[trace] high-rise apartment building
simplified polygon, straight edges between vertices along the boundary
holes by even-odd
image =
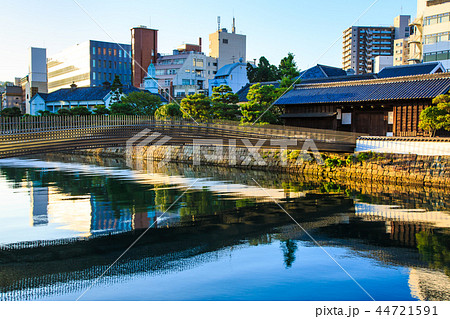
[[[450,70],[450,0],[418,0],[418,10],[415,29],[417,30],[417,38],[421,37],[422,47],[422,58],[423,62],[438,61],[442,62],[445,69]],[[420,51],[420,45],[415,45],[416,48]]]
[[[91,87],[99,86],[106,82],[112,83],[116,74],[118,75],[123,85],[131,85],[131,46],[128,44],[122,44],[89,40],[85,42],[68,48],[48,59],[47,63],[48,81],[48,91],[52,92],[62,88],[69,88],[73,83],[80,87],[93,86]]]
[[[409,64],[409,38],[404,38],[402,39],[398,39],[394,40],[394,47],[393,64],[394,66],[403,65]]]
[[[246,35],[236,34],[235,19],[233,19],[233,23],[232,32],[229,34],[226,28],[222,28],[215,32],[209,35],[209,56],[213,57],[218,59],[218,69],[219,69],[226,65],[238,62],[246,62]]]
[[[343,42],[343,69],[348,70],[353,69],[357,75],[358,74],[372,73],[374,69],[374,58],[378,56],[392,56],[396,29],[394,27],[354,26],[344,31]]]
[[[29,63],[28,74],[20,80],[20,85],[22,86],[23,94],[23,100],[25,103],[25,111],[28,115],[30,112],[30,101],[33,96],[37,93],[48,93],[47,70],[47,65],[46,48],[39,48],[31,47],[29,50]]]
[[[157,40],[158,30],[150,29],[144,26],[140,26],[131,29],[131,33],[132,63],[132,78],[133,76],[132,84],[136,87],[140,87],[143,81],[147,74],[147,70],[150,64],[156,64],[157,60],[157,51],[158,53]]]

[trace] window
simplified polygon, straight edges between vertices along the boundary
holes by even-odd
[[[98,66],[100,69],[102,64],[101,60],[98,60]]]
[[[170,86],[171,81],[168,79],[166,79],[165,82],[165,86]]]
[[[101,49],[102,48],[98,47],[98,55],[101,55]]]
[[[98,72],[98,79],[101,80],[102,78],[102,73],[100,72]]]
[[[96,52],[96,48],[94,47],[92,47],[92,53],[94,56]]]
[[[228,44],[228,39],[223,39],[223,44]]]
[[[106,60],[104,60],[103,63],[103,67],[106,68]]]
[[[190,73],[190,69],[186,69],[185,71],[186,73]]]
[[[96,65],[96,60],[92,60],[92,67],[94,67],[95,69]]]
[[[117,49],[114,49],[114,56],[118,55],[117,54]]]
[[[96,80],[96,74],[97,73],[93,72],[93,80]],[[94,59],[94,61],[95,61],[95,60]]]
[[[122,56],[122,50],[120,50],[118,51],[119,55],[119,58],[123,57]]]
[[[109,61],[109,68],[112,68],[112,61]]]
[[[112,54],[112,50],[110,47],[108,50],[108,55],[111,56]]]
[[[106,55],[106,48],[103,48],[103,55]]]
[[[117,69],[117,62],[114,62],[114,69]]]
[[[113,74],[109,73],[109,81],[113,80],[112,79],[112,75]]]
[[[182,85],[190,85],[190,80],[188,79],[183,79],[182,81]]]

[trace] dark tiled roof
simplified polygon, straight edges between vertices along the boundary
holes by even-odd
[[[96,101],[103,100],[108,94],[111,90],[110,88],[98,87],[81,87],[74,90],[69,88],[67,89],[61,89],[48,94],[42,93],[36,94],[40,96],[47,102],[66,101]],[[133,92],[140,92],[145,90],[143,90],[133,87],[123,87],[123,94],[127,95]],[[162,102],[168,102],[166,98],[165,98],[159,94],[154,94],[146,91],[144,91],[148,93],[159,96]],[[34,97],[30,100],[33,101]]]
[[[370,80],[378,78],[376,74],[370,73],[371,74],[352,75],[340,76],[336,77],[311,79],[301,79],[297,82],[300,84],[300,83],[304,84],[323,83],[351,81]]]
[[[106,89],[102,87],[81,87],[73,90],[69,88],[65,89],[60,89],[56,91],[50,93],[45,97],[41,94],[40,94],[43,99],[47,102],[64,101],[86,101],[99,100],[103,100],[110,91],[110,89]]]
[[[403,77],[388,79],[382,79],[368,80],[349,82],[343,82],[324,84],[305,84],[297,86],[292,90],[288,92],[275,103],[279,105],[300,104],[331,103],[360,102],[367,101],[380,101],[404,99],[414,99],[433,98],[439,95],[447,93],[450,88],[450,74],[446,73],[445,74],[427,75],[408,77]]]
[[[248,83],[238,91],[235,93],[237,94],[239,98],[239,102],[248,102],[247,96],[249,92],[250,87],[255,84],[258,84],[256,83]],[[279,88],[280,84],[278,81],[272,81],[270,82],[262,82],[259,84],[264,85],[272,85],[276,88]]]
[[[345,76],[348,74],[342,69],[318,64],[318,65],[315,66],[306,70],[302,71],[299,76],[302,80],[311,79],[319,79],[332,77]]]
[[[442,63],[438,62],[428,62],[426,63],[417,64],[388,67],[383,68],[378,74],[378,78],[400,77],[401,76],[409,76],[425,74],[430,74]]]

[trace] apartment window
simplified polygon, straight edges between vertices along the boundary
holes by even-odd
[[[117,54],[117,49],[114,49],[114,56],[118,55]]]
[[[94,71],[92,75],[93,75],[93,80],[96,80],[96,74]],[[95,60],[94,59],[94,61],[95,61]]]
[[[188,79],[183,79],[182,81],[182,85],[190,85],[190,80]]]
[[[107,74],[105,73],[103,73],[103,77],[104,81],[107,81]]]
[[[113,80],[112,79],[112,75],[113,74],[109,73],[109,81]]]
[[[92,67],[94,67],[95,69],[96,65],[96,60],[92,60]]]
[[[112,54],[112,50],[110,47],[108,50],[108,55],[111,56]]]
[[[102,48],[98,47],[98,55],[101,55],[101,49]]]
[[[190,73],[190,69],[186,69],[185,71],[186,73]]]
[[[122,70],[122,62],[119,62],[119,70]]]
[[[122,56],[122,50],[118,50],[119,56],[120,59]]]
[[[114,62],[114,69],[117,69],[117,62]]]
[[[170,86],[170,83],[171,81],[167,79],[166,81],[165,79],[165,86]]]
[[[102,78],[102,73],[100,72],[98,72],[98,79],[101,80]]]
[[[103,60],[103,67],[106,68],[106,60]]]
[[[103,55],[106,55],[106,48],[103,48]]]
[[[223,44],[228,44],[228,39],[223,39]]]
[[[112,61],[109,61],[109,68],[112,68]]]
[[[96,48],[94,47],[92,47],[92,53],[94,56],[96,52]]]

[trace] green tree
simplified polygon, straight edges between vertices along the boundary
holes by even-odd
[[[72,115],[91,115],[92,113],[87,107],[79,106],[78,106],[70,109],[71,116]]]
[[[156,110],[161,104],[161,100],[159,96],[152,94],[148,92],[132,92],[128,95],[123,97],[122,98],[120,103],[127,105],[134,110],[135,114],[142,115],[153,116]]]
[[[232,120],[236,120],[239,113],[239,106],[236,104],[240,101],[238,95],[233,93],[231,88],[226,85],[221,85],[221,86],[213,88],[213,92],[211,97],[213,109],[214,117],[218,119]]]
[[[277,99],[278,95],[276,90],[273,85],[262,85],[258,83],[251,86],[249,92],[247,96],[248,102],[241,106],[241,111],[242,115],[241,120],[242,123],[253,123],[258,120],[258,123],[263,124],[267,123],[274,124],[278,124],[279,122],[277,114],[274,111],[272,104]]]
[[[120,102],[121,97],[123,92],[123,86],[120,80],[120,79],[119,75],[115,75],[115,77],[111,86],[111,104]]]
[[[279,70],[275,65],[271,65],[267,59],[263,55],[259,60],[258,66],[254,66],[249,63],[247,65],[247,76],[250,83],[274,81],[280,80]]]
[[[110,114],[110,110],[109,109],[104,106],[106,105],[97,105],[93,111],[94,114],[97,115],[105,115]]]
[[[22,114],[20,108],[16,107],[11,107],[13,108],[6,108],[2,110],[1,109],[0,115],[3,117],[18,117],[22,116]]]
[[[435,136],[437,130],[441,129],[450,130],[450,95],[441,95],[432,100],[433,105],[425,109],[421,112],[420,117],[419,127],[424,130],[430,132],[432,136]]]
[[[137,115],[137,111],[136,110],[132,105],[123,103],[115,103],[110,106],[110,114],[113,115]]]
[[[182,100],[180,104],[181,108],[180,110],[183,112],[183,118],[193,118],[196,120],[204,121],[210,119],[212,116],[211,108],[212,109],[211,105],[211,101],[208,97],[203,94],[195,94],[187,97]]]
[[[39,116],[49,116],[53,114],[49,111],[47,110],[46,110],[40,110],[37,112]]]
[[[281,79],[286,78],[292,80],[299,76],[299,72],[295,61],[294,60],[294,54],[288,52],[288,56],[282,59],[278,68],[279,74],[281,78]]]
[[[63,108],[62,108],[58,110],[57,113],[58,115],[63,116],[69,116],[73,114],[70,111],[70,110]]]
[[[155,117],[160,120],[178,118],[182,118],[183,114],[180,109],[180,105],[176,103],[169,103],[159,107],[155,112]]]

